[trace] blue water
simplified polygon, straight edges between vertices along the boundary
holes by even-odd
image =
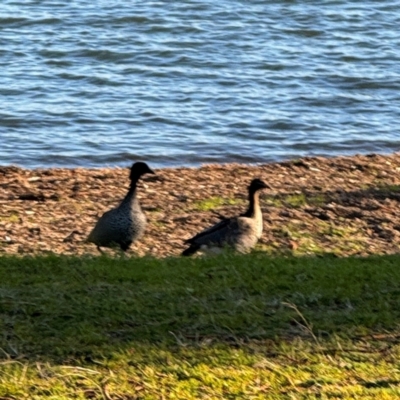
[[[377,152],[388,153],[400,150],[400,7],[398,1],[243,1],[231,0],[163,1],[147,2],[90,0],[2,0],[0,11],[0,165],[16,164],[27,168],[57,166],[124,166],[135,160],[145,160],[155,167],[184,165],[193,166],[213,162],[266,162],[308,155],[333,155]]]

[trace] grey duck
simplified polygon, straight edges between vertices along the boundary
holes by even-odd
[[[144,233],[147,223],[145,215],[142,210],[137,195],[137,181],[145,174],[155,174],[145,162],[136,162],[131,167],[129,179],[130,179],[130,187],[125,197],[118,207],[112,209],[104,213],[97,222],[93,229],[88,236],[87,241],[95,244],[100,252],[102,252],[101,247],[112,247],[119,246],[123,252],[128,250],[132,243],[140,238]]]

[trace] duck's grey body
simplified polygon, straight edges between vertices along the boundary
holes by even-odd
[[[102,215],[89,235],[87,241],[96,244],[100,252],[102,247],[113,247],[118,246],[125,252],[131,244],[143,236],[147,224],[146,217],[141,208],[137,194],[137,180],[145,173],[155,173],[144,163],[136,163],[132,165],[130,178],[131,184],[129,191],[119,206],[106,212]]]
[[[136,196],[131,199],[126,199],[121,203],[119,207],[115,208],[104,213],[95,226],[91,233],[89,234],[88,241],[94,243],[99,247],[107,247],[120,246],[123,251],[127,250],[132,243],[143,236],[147,223],[145,215],[142,210]]]
[[[262,214],[259,202],[259,195],[258,191],[264,188],[268,187],[265,183],[258,179],[254,179],[249,186],[249,208],[245,213],[235,217],[230,218],[226,218],[213,226],[203,231],[185,242],[191,246],[183,251],[182,255],[190,255],[203,248],[208,250],[215,248],[230,247],[239,252],[245,253],[251,250],[262,236],[263,226]]]

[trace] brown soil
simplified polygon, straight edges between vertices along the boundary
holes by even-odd
[[[229,217],[246,209],[247,186],[252,178],[259,177],[269,183],[272,189],[264,190],[261,199],[264,217],[264,233],[258,248],[271,253],[312,254],[330,252],[338,255],[395,253],[400,249],[400,154],[326,158],[304,158],[292,161],[253,166],[236,164],[220,165],[206,165],[199,168],[170,168],[157,170],[159,181],[148,175],[139,185],[139,195],[149,223],[145,236],[131,247],[130,254],[161,256],[178,255],[185,247],[183,241],[218,220],[218,213]],[[36,254],[49,252],[68,254],[98,254],[95,246],[83,242],[97,219],[104,211],[117,205],[127,190],[128,170],[120,168],[106,169],[44,169],[28,170],[15,167],[0,167],[0,253]]]

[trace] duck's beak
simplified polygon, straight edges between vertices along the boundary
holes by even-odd
[[[150,182],[163,182],[164,180],[164,178],[158,175],[152,170],[151,169],[149,173],[150,175],[145,178],[145,181]]]
[[[266,189],[272,189],[272,187],[268,184],[264,182],[263,183],[263,188]]]

